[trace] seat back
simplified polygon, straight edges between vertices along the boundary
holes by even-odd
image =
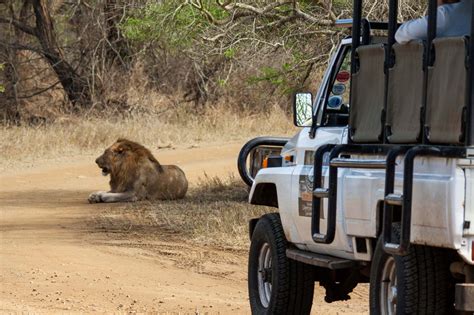
[[[376,143],[381,141],[383,132],[382,123],[382,115],[384,107],[385,83],[384,66],[385,50],[383,44],[372,44],[358,47],[356,51],[359,61],[359,68],[357,72],[352,75],[351,99],[351,103],[349,123],[352,141],[358,143]]]
[[[462,37],[456,37],[454,38],[438,38],[433,41],[433,48],[435,56],[434,64],[428,68],[427,97],[425,127],[427,139],[430,143],[443,144],[461,144],[463,140],[463,113],[467,105],[467,72],[466,61],[467,51],[466,38]]]
[[[392,47],[396,63],[389,70],[387,97],[386,127],[387,133],[387,139],[389,143],[415,143],[420,140],[421,128],[421,111],[423,104],[423,97],[424,75],[423,66],[424,46],[421,41],[413,41],[404,45],[396,44]]]

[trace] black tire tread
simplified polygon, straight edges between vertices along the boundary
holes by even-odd
[[[287,242],[282,228],[279,214],[275,213],[271,213],[263,216],[261,219],[268,220],[271,226],[272,231],[275,238],[275,242],[277,249],[276,251],[278,264],[283,267],[278,270],[280,271],[278,277],[280,282],[278,287],[279,291],[278,296],[281,298],[276,301],[276,310],[282,310],[288,305],[288,301],[290,293],[290,284],[287,278],[287,274],[289,270],[289,266],[286,255]],[[285,312],[280,312],[283,314]]]
[[[427,246],[415,245],[410,245],[409,251],[406,256],[396,256],[398,296],[397,311],[398,314],[444,314],[450,313],[453,309],[452,280],[449,270],[449,262],[446,250]],[[378,272],[377,267],[382,268],[379,266],[373,266],[374,270],[371,274],[371,313],[377,313],[375,308],[379,307],[376,283],[379,279],[372,279],[377,276]],[[378,243],[374,257],[373,263],[384,261],[381,257],[386,255],[383,251],[381,238]],[[399,225],[393,225],[394,236],[397,240],[400,235],[400,230]]]
[[[286,250],[288,246],[281,223],[280,217],[278,213],[271,213],[262,216],[257,224],[255,228],[254,235],[263,231],[270,234],[269,236],[273,238],[272,243],[275,248],[276,262],[279,266],[278,271],[278,285],[272,286],[272,290],[279,290],[276,292],[272,292],[272,297],[277,295],[278,299],[272,299],[270,307],[269,314],[310,314],[314,291],[314,277],[313,275],[314,269],[310,266],[288,259],[286,255]],[[252,304],[252,296],[250,299]]]
[[[288,305],[288,314],[309,314],[311,310],[314,292],[314,274],[313,276],[314,269],[310,266],[293,260],[289,260],[290,266],[290,292],[290,299]]]

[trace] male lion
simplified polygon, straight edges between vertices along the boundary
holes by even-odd
[[[95,161],[102,170],[102,174],[106,177],[109,173],[111,177],[110,184],[111,189],[109,192],[101,191],[93,193],[89,196],[88,200],[90,203],[135,201],[139,200],[174,199],[183,198],[187,192],[188,184],[185,174],[178,166],[172,165],[161,165],[155,158],[148,149],[137,143],[124,139],[118,139],[113,145],[106,149],[104,153],[99,157]]]

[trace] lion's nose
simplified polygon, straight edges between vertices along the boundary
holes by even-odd
[[[100,157],[96,159],[95,162],[96,164],[100,164]]]

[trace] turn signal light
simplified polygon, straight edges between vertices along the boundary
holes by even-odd
[[[283,159],[281,156],[267,156],[262,162],[262,168],[269,168],[282,167]]]

